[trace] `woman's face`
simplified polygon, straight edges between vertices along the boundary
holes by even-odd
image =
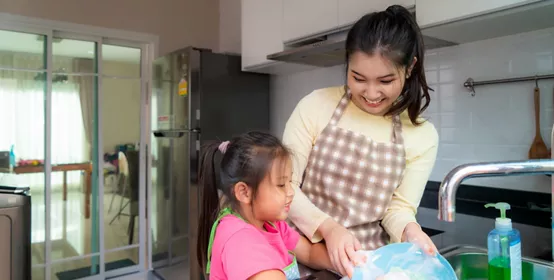
[[[369,55],[363,52],[356,52],[351,55],[348,67],[347,80],[347,85],[351,92],[353,103],[362,110],[372,115],[383,116],[397,99],[401,94],[406,78],[406,74],[405,67],[397,67],[389,60],[379,54]]]

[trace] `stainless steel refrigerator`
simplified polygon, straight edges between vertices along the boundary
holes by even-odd
[[[197,183],[198,162],[201,146],[209,140],[227,140],[235,135],[252,130],[269,131],[269,75],[253,73],[241,72],[241,56],[215,53],[209,50],[188,47],[159,58],[154,62],[153,76],[152,117],[152,144],[151,155],[152,161],[151,178],[152,182],[151,207],[152,261],[155,268],[180,263],[188,264],[189,276],[182,279],[202,279],[196,259],[196,240],[199,211],[199,187]]]

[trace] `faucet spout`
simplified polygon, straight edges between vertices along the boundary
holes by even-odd
[[[453,222],[455,219],[456,193],[458,188],[463,181],[470,178],[483,177],[514,176],[521,175],[550,174],[554,173],[554,160],[549,159],[547,160],[535,160],[515,161],[493,162],[487,162],[467,164],[461,165],[455,168],[448,173],[439,188],[438,215],[439,220]]]

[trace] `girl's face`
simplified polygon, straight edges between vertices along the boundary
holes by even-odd
[[[288,213],[294,196],[294,191],[291,185],[292,173],[292,168],[290,160],[287,156],[286,158],[275,159],[269,173],[260,184],[255,198],[253,202],[254,212],[257,219],[263,221],[269,221],[284,220],[288,217]]]
[[[347,85],[351,92],[351,98],[353,103],[362,110],[370,114],[378,116],[383,116],[400,96],[406,80],[406,72],[404,67],[397,67],[389,60],[379,54],[371,55],[359,51],[352,54],[348,66],[347,81]]]

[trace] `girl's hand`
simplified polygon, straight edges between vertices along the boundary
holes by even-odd
[[[365,262],[362,255],[355,253],[362,248],[358,240],[344,227],[331,219],[329,219],[324,222],[324,226],[321,231],[322,235],[324,239],[331,262],[337,272],[344,276],[346,275],[351,278],[352,278],[354,268],[353,265]]]
[[[414,223],[410,223],[405,227],[403,235],[402,241],[411,243],[415,244],[421,248],[425,253],[431,256],[435,256],[438,251],[435,245],[428,235],[424,232],[418,224]]]

